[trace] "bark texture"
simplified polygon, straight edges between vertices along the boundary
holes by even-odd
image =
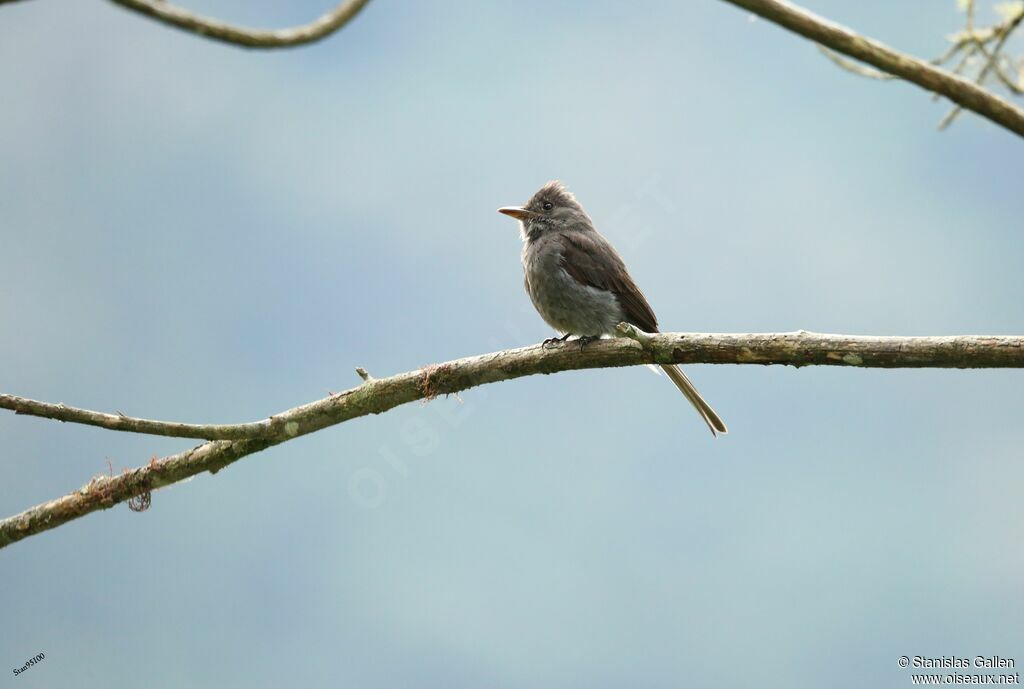
[[[117,476],[99,476],[74,492],[0,521],[0,548],[94,512],[143,497],[146,505],[152,491],[206,471],[214,473],[242,458],[291,439],[362,416],[381,413],[405,403],[463,391],[476,386],[537,374],[549,374],[567,370],[661,363],[759,364],[895,368],[1024,368],[1024,336],[877,337],[807,333],[725,334],[645,333],[626,323],[618,327],[624,337],[593,342],[581,351],[573,340],[553,347],[533,346],[459,359],[377,380],[360,368],[361,386],[277,414],[266,420],[249,424],[197,425],[135,419],[54,405],[9,395],[0,396],[0,406],[36,415],[119,430],[164,435],[235,435],[236,440],[213,440],[186,451],[157,459]]]
[[[1024,138],[1024,110],[965,78],[920,59],[901,53],[878,41],[862,36],[843,26],[830,21],[783,0],[724,0],[729,3],[750,11],[767,20],[840,53],[847,55],[947,98],[964,108],[972,111]]]

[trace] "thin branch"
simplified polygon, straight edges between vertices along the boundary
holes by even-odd
[[[48,403],[8,394],[0,394],[0,409],[8,409],[16,413],[61,421],[101,427],[105,429],[161,436],[216,440],[227,440],[260,437],[267,435],[272,429],[273,419],[250,423],[232,424],[191,424],[161,421],[131,417],[120,413],[112,414],[72,407],[59,403]]]
[[[1016,14],[1003,24],[995,27],[991,36],[987,40],[975,39],[976,47],[986,56],[986,62],[976,77],[975,81],[980,87],[990,72],[994,69],[999,77],[1006,83],[1010,83],[1001,70],[998,64],[1001,52],[1010,36],[1024,20],[1024,6]],[[949,126],[964,108],[958,105],[951,109],[937,127],[942,130]],[[990,53],[985,46],[985,41],[998,37],[994,47]],[[1011,91],[1016,87],[1011,84]]]
[[[820,52],[831,61],[841,68],[863,77],[883,81],[893,80],[899,77],[868,67],[857,62],[843,57],[835,52],[819,44],[817,46]]]
[[[344,26],[360,12],[370,0],[346,0],[310,23],[302,26],[276,30],[265,30],[233,25],[211,18],[196,14],[161,0],[110,0],[114,3],[180,29],[222,42],[252,48],[279,48],[296,46],[314,42],[334,33]]]
[[[951,59],[964,48],[968,45],[968,41],[956,41],[951,44],[945,53],[944,53],[932,61],[932,64],[939,66],[943,65]],[[954,74],[960,73],[957,70],[953,70]]]
[[[575,342],[551,348],[534,346],[460,359],[385,378],[367,378],[360,386],[277,414],[263,437],[240,440],[216,440],[117,475],[96,477],[79,490],[0,521],[0,548],[126,500],[147,505],[150,492],[206,471],[214,473],[241,458],[295,438],[366,415],[380,413],[416,400],[428,400],[481,385],[533,375],[570,370],[660,363],[767,364],[894,368],[1024,368],[1024,336],[882,337],[817,334],[807,332],[756,334],[725,334],[645,333],[623,323],[619,330],[625,337],[596,341],[581,351]]]
[[[1004,55],[1000,55],[993,63],[993,72],[1006,89],[1015,95],[1024,95],[1024,80],[1018,83],[1007,73],[1006,67],[999,62],[1005,60],[1012,69],[1013,67],[1012,59]],[[981,52],[985,52],[984,47]]]
[[[723,0],[729,3],[752,12],[780,26],[838,52],[871,65],[885,72],[916,84],[924,89],[943,95],[955,103],[980,115],[1024,138],[1024,109],[1019,108],[967,79],[951,73],[928,62],[897,51],[882,43],[860,35],[845,27],[832,22],[783,0]]]

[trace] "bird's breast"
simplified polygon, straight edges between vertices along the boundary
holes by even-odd
[[[559,243],[541,240],[524,245],[522,257],[526,290],[538,312],[547,323],[560,332],[578,335],[597,335],[612,334],[616,325],[624,318],[617,298],[612,292],[581,284],[562,267],[562,251]]]

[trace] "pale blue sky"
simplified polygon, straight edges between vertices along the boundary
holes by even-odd
[[[494,208],[523,201],[545,180],[561,177],[622,252],[667,330],[843,332],[869,334],[1020,333],[1023,316],[1020,139],[968,115],[942,135],[934,130],[946,107],[913,86],[856,79],[818,56],[812,45],[721,2],[373,2],[345,31],[315,46],[272,54],[233,49],[162,27],[103,2],[32,0],[0,8],[0,325],[0,390],[68,404],[185,421],[248,421],[356,384],[356,365],[382,376],[457,357],[536,342],[550,335],[522,290],[517,227]],[[708,687],[909,686],[898,656],[997,654],[1024,662],[1021,371],[874,371],[691,366],[690,374],[733,431],[715,442],[669,384],[639,369],[588,371],[514,381],[348,423],[157,493],[143,515],[118,506],[0,551],[0,659],[8,672],[42,650],[48,657],[11,686]],[[112,463],[117,470],[190,446],[188,442],[123,435],[0,413],[4,452],[3,517],[76,488]],[[811,8],[919,55],[934,56],[960,20],[950,2],[853,3],[814,1]],[[302,23],[330,3],[210,2],[190,6],[253,25]]]

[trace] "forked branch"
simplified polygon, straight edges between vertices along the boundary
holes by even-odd
[[[241,458],[295,438],[365,415],[381,413],[416,400],[428,400],[481,385],[533,375],[580,369],[641,365],[653,363],[767,364],[891,368],[1024,368],[1024,336],[882,337],[817,334],[807,332],[756,334],[728,334],[644,333],[624,323],[619,328],[624,337],[593,342],[582,350],[572,341],[553,347],[533,346],[460,359],[385,378],[374,378],[360,368],[361,385],[253,423],[216,425],[165,422],[89,411],[7,395],[0,396],[1,406],[33,415],[124,431],[184,437],[231,437],[235,440],[214,440],[177,454],[157,459],[117,476],[98,476],[79,490],[0,521],[0,548],[88,514],[126,501],[139,500],[146,505],[152,491],[206,471],[213,473]]]
[[[931,63],[900,52],[876,40],[862,36],[839,24],[830,21],[783,0],[724,0],[809,39],[832,51],[840,53],[872,66],[884,73],[903,79],[949,99],[960,107],[970,110],[1024,138],[1024,110],[1016,106],[968,79]],[[995,38],[997,42],[992,51],[997,55],[1006,38],[1024,19],[1024,9],[1020,18],[1011,18]],[[983,46],[989,41],[973,36],[963,41],[962,46],[974,51],[980,40]],[[840,59],[839,64],[863,75],[879,78],[878,74],[870,70],[853,68],[847,61]],[[998,59],[988,61],[978,81],[983,80],[994,67]]]

